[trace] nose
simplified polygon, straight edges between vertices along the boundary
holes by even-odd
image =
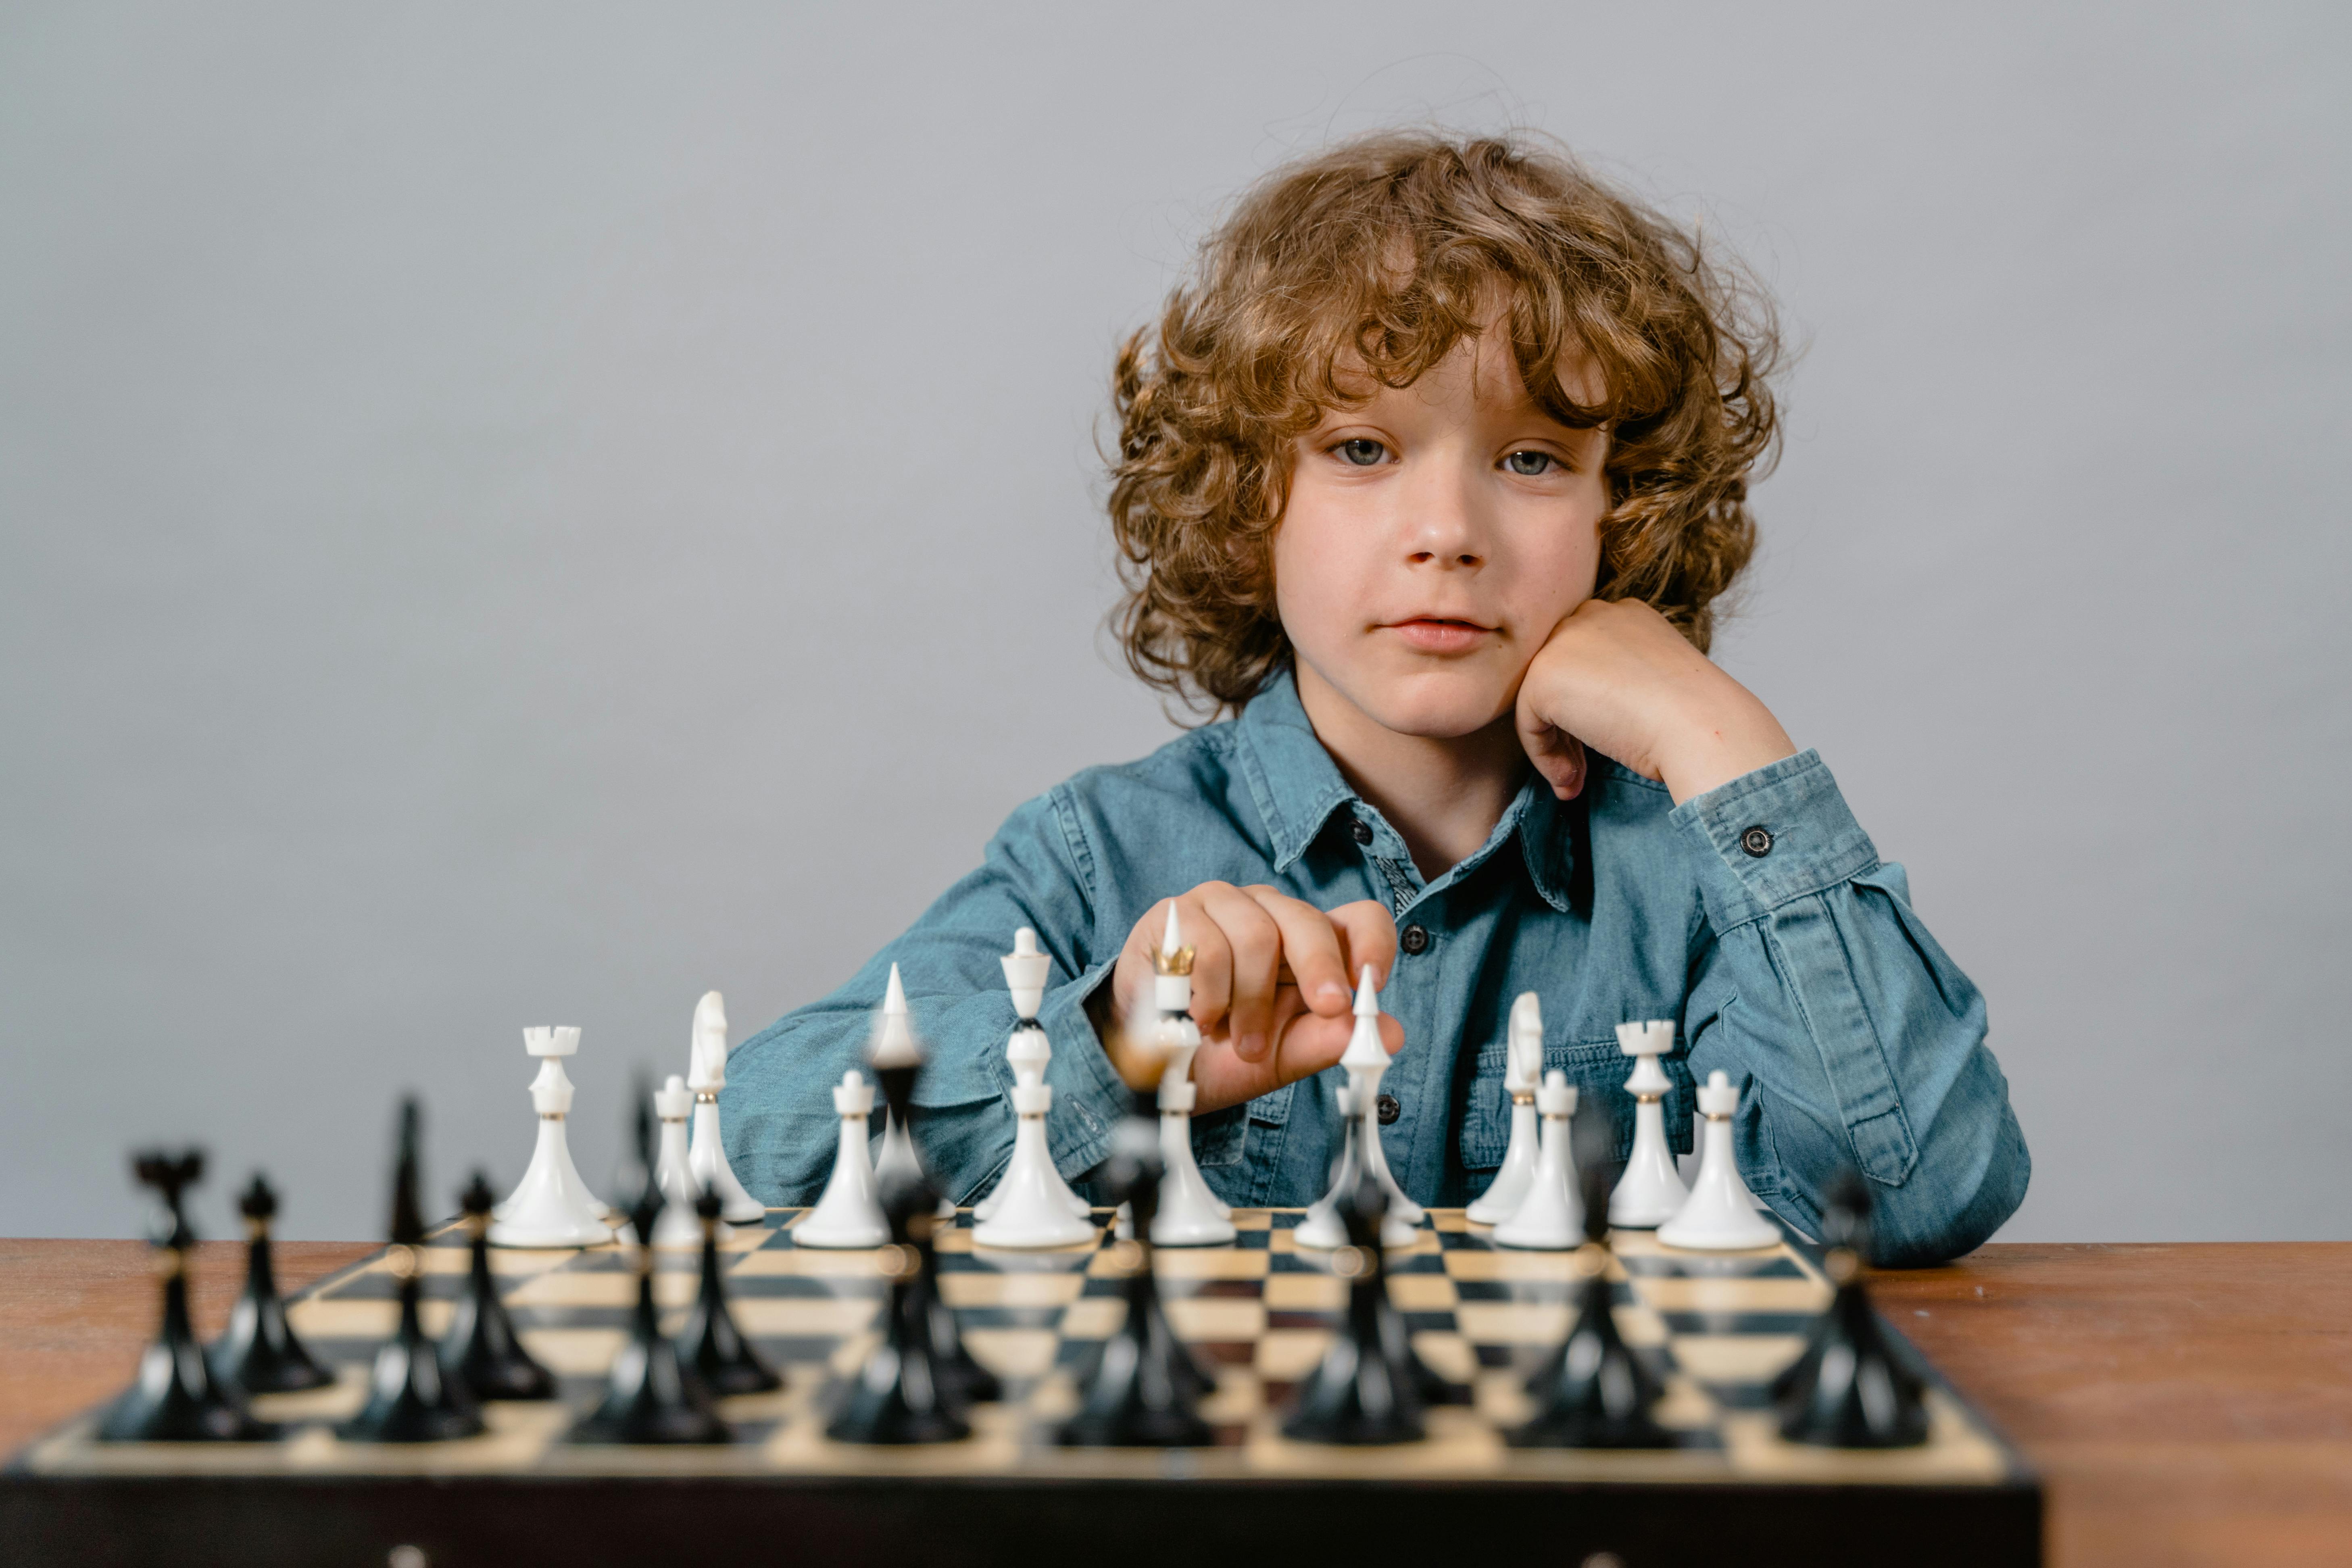
[[[1482,513],[1475,483],[1453,463],[1429,464],[1408,488],[1407,559],[1410,565],[1447,570],[1476,568],[1485,563],[1487,553],[1487,521]]]

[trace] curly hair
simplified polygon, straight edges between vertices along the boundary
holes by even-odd
[[[1293,444],[1330,409],[1359,402],[1364,374],[1402,387],[1503,317],[1522,383],[1545,413],[1570,428],[1610,427],[1598,596],[1648,602],[1704,652],[1714,630],[1715,607],[1756,546],[1747,484],[1768,471],[1779,447],[1771,376],[1780,349],[1771,305],[1736,264],[1706,256],[1699,237],[1598,180],[1564,151],[1524,134],[1459,139],[1424,132],[1386,132],[1351,141],[1276,171],[1252,189],[1202,245],[1191,277],[1171,294],[1157,326],[1130,335],[1118,353],[1112,395],[1119,428],[1108,504],[1126,591],[1110,624],[1135,674],[1199,712],[1237,711],[1292,655],[1275,609],[1271,544],[1286,503]],[[1599,401],[1579,404],[1571,391],[1580,369],[1598,373]]]

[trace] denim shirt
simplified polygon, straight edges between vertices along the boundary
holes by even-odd
[[[1802,1230],[1816,1234],[1823,1190],[1843,1165],[1857,1167],[1872,1183],[1880,1261],[1913,1265],[1955,1257],[1986,1240],[2022,1200],[2031,1162],[1986,1035],[1985,1004],[1913,911],[1904,869],[1881,861],[1819,756],[1809,750],[1675,806],[1664,786],[1596,758],[1581,796],[1561,804],[1532,773],[1482,847],[1433,879],[1422,877],[1397,830],[1345,784],[1284,674],[1232,720],[1194,730],[1139,762],[1086,771],[1014,810],[971,871],[838,990],[751,1037],[731,1057],[721,1102],[729,1159],[751,1192],[774,1205],[814,1202],[838,1143],[830,1090],[862,1056],[894,961],[929,1059],[914,1090],[916,1139],[932,1176],[964,1204],[984,1193],[1009,1159],[1015,1129],[1004,1048],[1016,1018],[998,963],[1020,925],[1034,927],[1054,969],[1039,1017],[1052,1046],[1049,1148],[1063,1174],[1078,1184],[1106,1156],[1110,1128],[1131,1104],[1085,1012],[1138,921],[1157,900],[1209,880],[1267,885],[1321,908],[1379,898],[1397,917],[1400,952],[1380,1002],[1405,1034],[1382,1085],[1400,1113],[1379,1130],[1390,1166],[1409,1193],[1432,1206],[1466,1204],[1493,1178],[1508,1138],[1504,1025],[1516,994],[1540,994],[1546,1062],[1615,1116],[1621,1158],[1630,1145],[1633,1108],[1613,1026],[1631,1020],[1676,1020],[1664,1111],[1670,1142],[1690,1150],[1696,1082],[1722,1068],[1740,1089],[1733,1145],[1750,1191]],[[1302,1205],[1320,1195],[1337,1137],[1337,1068],[1192,1121],[1195,1157],[1211,1186],[1235,1205]]]

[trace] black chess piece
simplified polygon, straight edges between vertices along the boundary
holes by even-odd
[[[1198,1413],[1201,1371],[1170,1325],[1159,1296],[1150,1235],[1162,1178],[1156,1087],[1137,1089],[1134,1109],[1115,1129],[1106,1174],[1116,1197],[1129,1205],[1133,1239],[1118,1244],[1133,1262],[1125,1290],[1127,1310],[1119,1326],[1102,1346],[1080,1388],[1080,1408],[1056,1429],[1057,1443],[1078,1447],[1203,1447],[1213,1443],[1213,1433]]]
[[[573,1426],[569,1441],[585,1445],[675,1445],[727,1443],[733,1435],[716,1409],[712,1393],[680,1356],[676,1343],[660,1332],[653,1283],[656,1266],[654,1230],[666,1201],[655,1173],[650,1086],[640,1079],[635,1095],[635,1169],[622,1189],[636,1188],[627,1216],[635,1235],[636,1298],[626,1341],[612,1363],[605,1394],[598,1408]]]
[[[447,1374],[436,1344],[422,1331],[419,1312],[425,1227],[418,1202],[420,1115],[415,1099],[402,1101],[387,1258],[399,1292],[399,1321],[394,1336],[379,1348],[370,1376],[368,1398],[359,1412],[337,1427],[338,1436],[347,1441],[415,1443],[445,1441],[479,1435],[486,1427],[478,1405],[462,1381]]]
[[[470,1266],[465,1289],[457,1301],[449,1332],[442,1345],[443,1364],[478,1401],[538,1401],[555,1397],[556,1381],[523,1347],[497,1290],[489,1262],[487,1237],[494,1198],[484,1174],[478,1170],[458,1197],[470,1247]]]
[[[703,1235],[698,1292],[677,1342],[680,1357],[716,1397],[772,1391],[782,1386],[783,1381],[737,1327],[725,1295],[717,1234],[724,1203],[714,1187],[706,1183],[696,1201]]]
[[[1889,1448],[1921,1445],[1929,1436],[1922,1381],[1895,1349],[1871,1304],[1864,1277],[1870,1244],[1870,1192],[1859,1175],[1849,1169],[1832,1182],[1823,1215],[1824,1268],[1836,1289],[1832,1301],[1814,1325],[1802,1353],[1771,1384],[1784,1439],[1811,1445],[1847,1448]]]
[[[215,1378],[194,1333],[187,1305],[186,1260],[195,1237],[184,1216],[184,1191],[201,1178],[205,1161],[201,1151],[190,1150],[176,1157],[159,1151],[134,1155],[133,1167],[139,1182],[157,1191],[162,1202],[150,1240],[158,1252],[163,1289],[161,1322],[157,1338],[144,1350],[134,1383],[100,1418],[94,1436],[100,1442],[160,1442],[261,1441],[280,1436],[278,1427],[251,1416],[238,1385]]]
[[[887,1285],[883,1317],[884,1336],[848,1386],[825,1432],[835,1441],[863,1445],[893,1446],[955,1441],[971,1436],[962,1404],[937,1364],[922,1255],[933,1249],[937,1196],[918,1173],[895,1166],[884,1172],[878,1195],[892,1239],[877,1256]],[[914,1069],[879,1067],[887,1094],[891,1091],[889,1075],[903,1070],[897,1092],[903,1093]]]
[[[1618,1168],[1607,1152],[1614,1149],[1614,1123],[1596,1099],[1587,1098],[1572,1128],[1586,1240],[1573,1258],[1580,1278],[1576,1289],[1576,1311],[1567,1336],[1528,1381],[1537,1410],[1528,1422],[1504,1434],[1512,1447],[1635,1449],[1673,1447],[1680,1438],[1655,1420],[1652,1412],[1662,1392],[1658,1377],[1624,1342],[1615,1322],[1608,1230],[1608,1202]]]
[[[291,1330],[274,1277],[269,1227],[278,1207],[276,1194],[258,1172],[238,1201],[249,1239],[245,1289],[233,1307],[227,1328],[209,1355],[214,1374],[251,1394],[301,1391],[333,1383],[333,1374],[313,1359]]]
[[[1331,1267],[1350,1287],[1345,1316],[1320,1362],[1299,1386],[1282,1428],[1285,1436],[1302,1441],[1356,1446],[1392,1445],[1420,1440],[1426,1435],[1423,1408],[1402,1319],[1390,1298],[1381,1234],[1390,1201],[1386,1189],[1367,1172],[1351,1187],[1339,1194],[1337,1207],[1349,1243],[1331,1253]]]

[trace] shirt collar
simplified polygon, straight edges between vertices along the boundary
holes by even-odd
[[[1351,789],[1316,735],[1297,695],[1294,675],[1286,668],[1274,675],[1245,707],[1237,723],[1248,782],[1267,827],[1276,873],[1287,872],[1342,807],[1390,837],[1394,831]],[[1531,884],[1547,903],[1566,913],[1574,857],[1567,810],[1533,770],[1482,847],[1433,884],[1441,888],[1467,877],[1516,833]]]

